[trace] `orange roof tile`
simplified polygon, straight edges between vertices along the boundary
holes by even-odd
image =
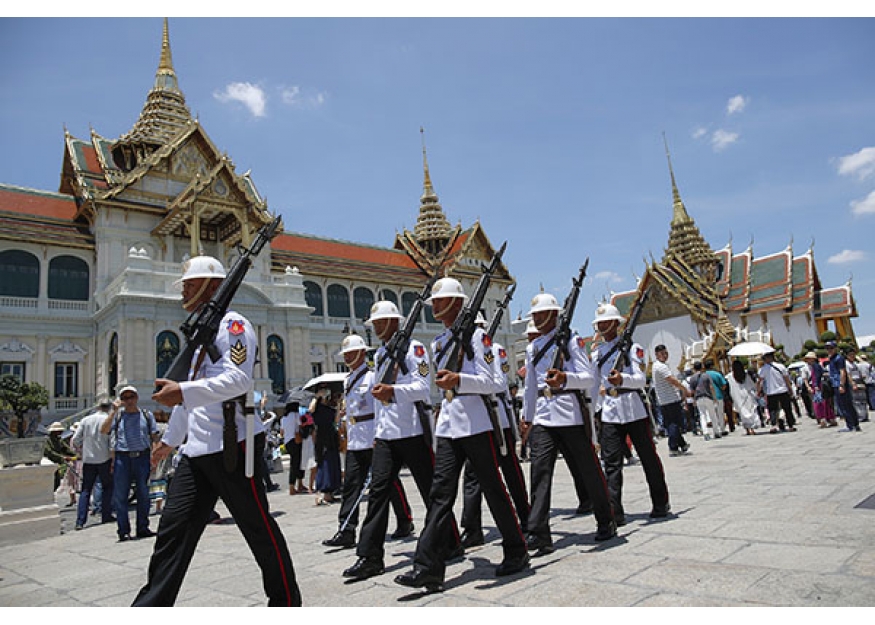
[[[72,221],[76,213],[77,208],[74,198],[71,196],[0,184],[0,211]]]
[[[296,234],[285,233],[279,235],[271,242],[271,246],[274,251],[284,251],[301,254],[326,257],[380,265],[387,265],[407,269],[418,269],[413,261],[406,253],[388,248],[371,247],[343,241],[319,238]]]

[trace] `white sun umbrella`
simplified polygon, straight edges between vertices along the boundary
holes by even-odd
[[[727,355],[734,357],[745,357],[762,355],[767,353],[771,353],[775,351],[770,345],[757,341],[750,341],[737,344],[727,352]]]

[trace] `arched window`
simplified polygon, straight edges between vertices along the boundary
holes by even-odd
[[[408,316],[419,296],[417,293],[407,292],[403,292],[401,300],[402,304],[402,308],[401,312],[405,317]]]
[[[398,303],[398,297],[394,292],[387,289],[380,289],[380,301],[389,301],[393,302],[397,307]]]
[[[368,318],[370,315],[370,310],[375,300],[373,292],[369,289],[365,287],[357,287],[354,291],[353,295],[354,305],[354,312],[355,318],[360,320]]]
[[[161,378],[169,369],[180,350],[180,345],[178,336],[173,331],[163,331],[157,335],[156,342],[156,377]]]
[[[304,281],[305,293],[305,298],[307,305],[313,308],[312,316],[321,316],[324,314],[322,300],[322,290],[320,286],[314,282],[310,281]]]
[[[54,299],[85,301],[89,300],[89,269],[87,263],[82,259],[71,256],[58,256],[51,260],[49,266],[48,297]]]
[[[9,250],[0,253],[0,295],[35,298],[39,297],[39,276],[40,266],[38,258],[34,255],[28,252],[20,250]]]
[[[284,342],[278,335],[269,335],[267,339],[268,369],[268,375],[272,383],[272,393],[279,395],[285,392]]]
[[[327,292],[328,316],[332,317],[345,318],[350,318],[350,310],[349,293],[346,288],[338,284],[328,285]]]
[[[110,396],[114,396],[116,388],[118,384],[118,373],[119,369],[118,356],[118,333],[113,333],[109,341],[107,365],[108,372],[108,392]]]

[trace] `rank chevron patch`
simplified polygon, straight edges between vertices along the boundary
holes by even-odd
[[[230,353],[232,362],[238,366],[242,365],[247,359],[247,349],[246,345],[242,343],[239,339],[231,348]]]

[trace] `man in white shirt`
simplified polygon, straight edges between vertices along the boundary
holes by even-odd
[[[104,495],[100,498],[102,524],[116,521],[112,514],[112,505],[113,481],[111,467],[110,436],[101,432],[101,426],[106,419],[112,404],[108,399],[99,404],[97,411],[85,417],[81,420],[72,440],[75,449],[81,449],[83,480],[78,504],[75,530],[81,530],[86,524],[91,495],[96,479],[99,478]]]
[[[765,396],[770,419],[771,427],[770,433],[778,433],[778,427],[781,431],[785,430],[784,419],[787,424],[786,429],[791,432],[796,432],[795,421],[791,405],[790,391],[792,384],[787,369],[782,364],[774,362],[774,353],[763,354],[764,363],[758,373],[757,391],[761,397]],[[783,411],[783,418],[778,417],[779,411]]]

